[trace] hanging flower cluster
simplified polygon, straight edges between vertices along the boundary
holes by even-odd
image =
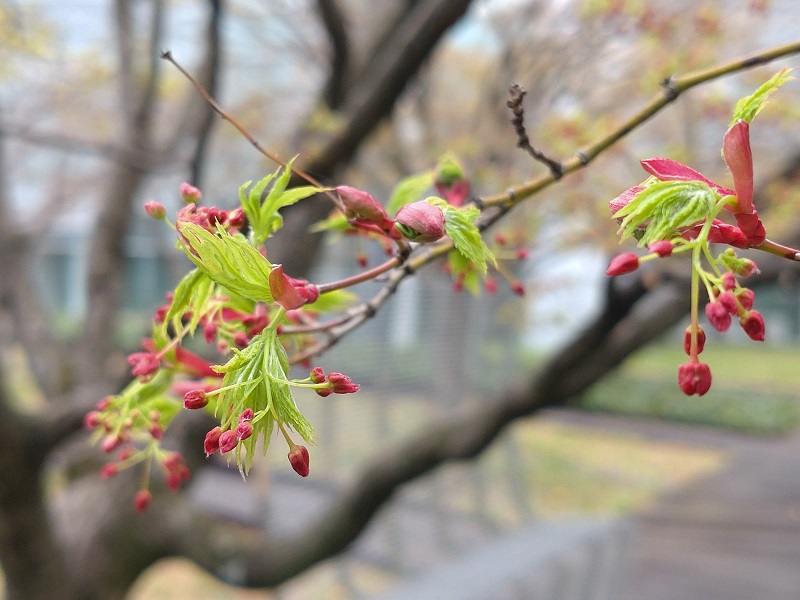
[[[311,424],[300,411],[293,393],[304,388],[321,397],[358,392],[360,386],[342,373],[313,368],[304,379],[290,375],[290,364],[306,364],[317,337],[343,321],[341,317],[322,322],[321,314],[346,311],[357,298],[344,289],[365,279],[358,275],[322,286],[286,274],[283,265],[269,261],[263,243],[284,224],[279,210],[315,194],[331,192],[315,186],[288,188],[292,163],[254,184],[246,183],[238,190],[241,206],[229,211],[199,205],[203,195],[199,189],[186,183],[179,190],[185,204],[178,212],[175,224],[169,223],[164,205],[150,200],[144,208],[152,218],[167,222],[176,232],[177,246],[195,266],[167,297],[167,302],[156,311],[152,336],[143,342],[143,349],[128,356],[133,381],[117,395],[107,397],[85,417],[85,425],[94,431],[94,438],[111,458],[100,473],[107,478],[136,465],[142,465],[142,483],[133,501],[136,510],[145,510],[151,502],[150,480],[154,465],[163,473],[168,489],[177,490],[190,474],[180,454],[161,448],[164,432],[181,410],[200,410],[214,416],[218,423],[207,432],[203,445],[206,456],[218,454],[234,457],[243,475],[249,471],[259,442],[266,452],[274,432],[286,441],[290,466],[303,478],[310,474],[310,456],[306,444],[314,444],[315,434]],[[335,199],[346,228],[396,248],[407,257],[410,243],[429,245],[449,235],[456,248],[453,252],[483,273],[494,259],[474,223],[478,209],[461,206],[470,186],[452,160],[443,168],[449,175],[443,182],[432,171],[402,181],[386,208],[367,192],[346,185],[335,188]],[[185,347],[195,336],[211,347],[196,353]],[[437,186],[445,196],[416,200],[427,187]],[[203,358],[209,353],[224,357],[222,361]]]
[[[750,123],[766,103],[769,96],[791,78],[786,68],[758,88],[754,94],[740,100],[735,107],[733,120],[723,139],[722,155],[732,175],[733,189],[720,186],[689,167],[668,158],[653,158],[641,161],[643,167],[651,176],[644,182],[625,191],[609,203],[613,218],[619,222],[621,239],[633,237],[650,253],[641,257],[627,251],[612,259],[606,272],[610,277],[635,271],[642,262],[685,252],[691,254],[691,322],[685,331],[684,348],[689,358],[678,370],[679,388],[687,395],[703,395],[710,389],[712,378],[709,366],[698,359],[703,350],[706,336],[699,322],[700,287],[704,288],[708,299],[704,311],[711,327],[722,332],[727,330],[735,318],[750,339],[764,341],[765,329],[763,316],[753,308],[755,294],[739,281],[759,272],[756,264],[750,259],[737,256],[736,249],[754,248],[795,258],[795,251],[770,242],[753,202],[753,165],[749,133]],[[713,242],[731,246],[714,258],[709,247]],[[725,210],[735,219],[735,226],[718,218]]]

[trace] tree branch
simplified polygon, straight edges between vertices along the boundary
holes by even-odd
[[[347,72],[350,60],[350,45],[343,13],[335,0],[317,0],[317,11],[328,35],[331,49],[330,58],[331,65],[326,84],[323,89],[322,98],[330,110],[338,110],[346,96],[345,92],[347,79]]]

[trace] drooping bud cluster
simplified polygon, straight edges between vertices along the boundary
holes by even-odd
[[[690,360],[678,368],[679,388],[688,395],[706,393],[712,384],[709,366],[699,362],[698,356],[704,349],[705,334],[697,321],[700,291],[703,287],[709,293],[704,312],[710,326],[721,332],[727,331],[735,318],[750,339],[763,342],[765,335],[764,319],[753,307],[754,293],[739,283],[737,279],[758,274],[758,266],[750,259],[737,256],[736,249],[765,249],[795,260],[800,253],[767,241],[765,230],[753,202],[753,163],[748,125],[762,108],[770,95],[790,79],[788,70],[782,70],[750,96],[737,102],[731,124],[723,139],[722,154],[733,178],[734,189],[720,186],[693,169],[671,159],[658,157],[640,161],[650,177],[640,184],[629,188],[608,203],[613,218],[620,224],[620,239],[634,238],[651,253],[640,257],[627,251],[612,259],[605,274],[613,276],[636,271],[642,262],[684,252],[692,252],[692,322],[685,332],[683,343]],[[710,252],[711,243],[722,243],[730,246],[715,259]],[[717,216],[728,210],[737,224],[726,223]],[[708,270],[702,266],[705,261],[712,267]]]
[[[101,448],[105,453],[114,456],[100,469],[100,476],[107,479],[115,477],[120,471],[145,463],[151,463],[160,466],[168,488],[173,491],[179,490],[182,484],[190,479],[190,473],[180,453],[161,449],[160,444],[165,429],[172,417],[153,407],[146,411],[147,403],[131,410],[123,399],[109,396],[101,401],[96,408],[85,416],[84,422],[96,438],[102,439]],[[133,501],[135,509],[141,512],[147,509],[152,499],[152,495],[145,480],[142,488],[135,495]],[[163,390],[164,374],[159,374],[157,378],[146,384]],[[145,473],[150,473],[151,469],[146,469]]]
[[[310,372],[309,379],[313,384],[311,386],[319,396],[326,397],[332,394],[339,394],[356,393],[361,387],[352,381],[348,376],[341,373],[333,372],[326,375],[321,367],[316,367]]]
[[[639,246],[647,246],[650,254],[640,257],[628,252],[615,256],[605,274],[613,276],[635,271],[642,262],[683,252],[692,252],[692,322],[686,330],[683,343],[690,360],[678,368],[678,383],[684,394],[705,394],[711,385],[711,370],[697,359],[705,344],[705,334],[697,321],[700,289],[704,287],[708,293],[705,315],[711,327],[721,332],[727,331],[735,318],[750,339],[764,341],[764,318],[753,307],[754,291],[740,285],[737,278],[758,274],[758,266],[750,259],[737,256],[735,248],[752,248],[763,249],[795,260],[800,253],[767,241],[764,226],[753,203],[753,160],[750,144],[750,123],[764,106],[770,95],[790,79],[788,69],[779,72],[751,95],[736,102],[733,119],[723,139],[722,154],[733,177],[733,189],[721,186],[689,167],[668,158],[651,158],[640,162],[650,176],[647,180],[626,190],[608,203],[613,218],[620,224],[620,239],[631,237],[639,239]],[[716,258],[711,257],[709,245],[713,243],[728,244],[728,248]],[[735,226],[716,217],[727,210],[737,222]],[[710,263],[711,269],[707,270],[702,266],[704,261]]]

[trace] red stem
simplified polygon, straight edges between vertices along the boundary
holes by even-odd
[[[755,249],[767,252],[778,256],[784,258],[795,261],[800,261],[800,250],[799,250],[773,242],[767,239],[759,245],[754,247]]]
[[[317,288],[320,294],[322,294],[336,290],[346,288],[374,278],[400,265],[402,260],[398,255],[377,266],[352,276],[336,281],[319,285]]]

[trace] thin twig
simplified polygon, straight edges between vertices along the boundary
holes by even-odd
[[[166,50],[161,53],[161,58],[171,63],[191,83],[210,106],[225,120],[232,124],[250,143],[254,148],[269,159],[284,168],[288,166],[287,162],[261,145],[249,132],[245,127],[220,106],[198,81],[185,69],[177,62],[170,51]],[[322,184],[310,175],[298,167],[291,166],[292,173],[319,188],[325,188]],[[328,190],[324,192],[336,206],[341,208],[341,204],[338,198]]]
[[[513,83],[509,89],[510,98],[506,104],[513,114],[512,123],[518,138],[517,147],[524,149],[537,161],[542,163],[548,167],[554,179],[560,179],[563,175],[563,168],[560,162],[550,158],[540,151],[532,146],[524,124],[524,111],[523,102],[524,98],[527,93],[519,84]]]
[[[673,101],[682,93],[701,84],[738,72],[750,69],[790,55],[800,53],[800,41],[780,46],[752,56],[679,77],[666,79],[660,92],[635,114],[621,125],[585,148],[576,152],[575,156],[562,164],[564,175],[585,167],[601,153],[652,117]],[[482,198],[485,206],[515,205],[548,187],[558,179],[551,173],[511,188],[504,193]]]

